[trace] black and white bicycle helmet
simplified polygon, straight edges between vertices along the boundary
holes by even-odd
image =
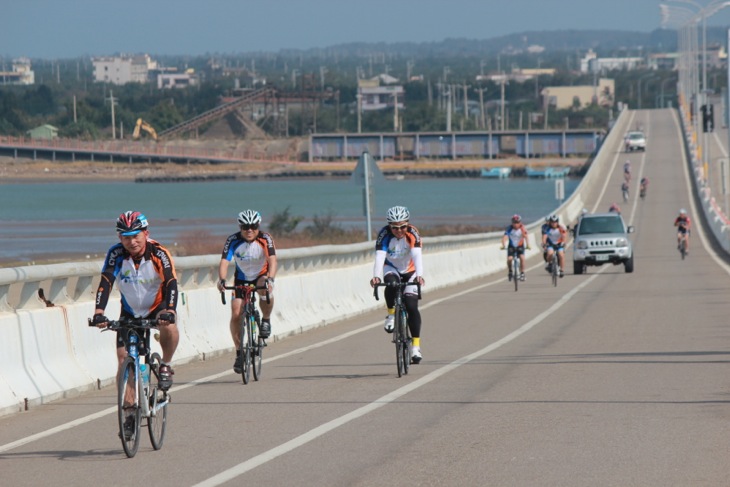
[[[387,220],[389,223],[398,222],[409,221],[410,217],[409,211],[406,207],[402,206],[394,206],[389,209],[387,213]]]
[[[248,225],[259,224],[261,221],[261,217],[260,212],[253,210],[248,209],[243,211],[238,214],[238,221],[239,225]]]
[[[549,218],[549,222],[559,222],[559,218],[558,215],[554,214],[551,214]]]

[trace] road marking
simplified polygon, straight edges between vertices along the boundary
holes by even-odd
[[[387,405],[407,394],[424,386],[461,366],[466,364],[496,350],[526,333],[536,326],[572,299],[574,295],[590,284],[600,273],[600,271],[571,290],[549,308],[508,335],[475,352],[454,361],[366,405],[340,417],[323,424],[291,440],[258,455],[195,485],[201,487],[210,487],[220,485],[233,479],[255,468],[308,443],[350,422]]]
[[[730,275],[730,267],[714,250],[710,244],[706,235],[701,221],[698,216],[698,210],[695,204],[695,200],[692,182],[689,167],[689,163],[687,159],[685,150],[681,150],[682,162],[687,190],[689,197],[689,204],[696,224],[694,228],[699,235],[704,248],[710,256],[723,270]],[[681,124],[675,111],[672,111],[672,114],[679,140],[684,142],[685,138],[681,128]]]

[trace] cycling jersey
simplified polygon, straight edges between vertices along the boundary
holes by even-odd
[[[417,228],[409,224],[403,238],[399,239],[395,237],[389,226],[383,227],[378,234],[375,247],[376,255],[373,276],[382,279],[384,273],[396,272],[402,275],[407,274],[417,277],[421,277],[423,272],[422,257],[422,241]]]
[[[678,217],[675,219],[674,226],[677,226],[680,233],[686,233],[690,228],[691,224],[691,220],[689,216],[685,217]]]
[[[256,237],[251,242],[247,242],[239,232],[229,236],[224,245],[222,253],[222,258],[228,261],[235,260],[236,266],[235,280],[240,281],[245,281],[252,282],[269,271],[269,265],[268,258],[276,254],[274,242],[272,236],[268,233],[259,231]]]
[[[168,250],[155,240],[147,239],[144,255],[139,259],[135,259],[126,251],[120,242],[109,249],[102,271],[100,284],[97,292],[96,303],[96,309],[105,309],[114,282],[118,279],[118,289],[122,297],[122,313],[141,318],[145,318],[152,314],[162,310],[175,311],[177,303],[177,281],[172,258]]]
[[[508,237],[508,243],[509,247],[524,247],[528,233],[526,228],[523,223],[516,228],[511,225],[507,227],[504,234]]]
[[[561,225],[554,227],[550,227],[545,234],[546,237],[545,242],[548,246],[557,248],[561,248],[565,243],[567,236],[567,230]]]

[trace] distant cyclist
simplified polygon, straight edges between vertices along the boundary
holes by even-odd
[[[646,194],[648,187],[649,182],[648,178],[644,177],[640,180],[640,197],[643,198],[647,195]]]
[[[608,210],[609,213],[614,213],[621,214],[621,210],[619,206],[615,203],[612,203]]]
[[[624,178],[627,183],[630,182],[631,178],[631,164],[630,160],[628,160],[624,163],[623,170],[624,174]]]
[[[259,336],[265,339],[269,337],[271,332],[270,318],[274,304],[274,278],[277,272],[277,263],[275,246],[272,236],[268,233],[260,231],[259,227],[262,220],[261,214],[254,210],[248,209],[239,213],[238,217],[239,231],[229,236],[225,242],[219,267],[219,276],[218,289],[223,293],[230,260],[235,260],[236,269],[234,279],[234,286],[242,286],[248,284],[260,287],[267,286],[268,290],[259,290],[258,293],[263,297],[268,292],[269,300],[260,299],[259,304],[262,314]],[[236,349],[236,357],[233,367],[234,372],[240,374],[242,370],[242,358],[240,354],[240,323],[243,310],[243,298],[242,291],[237,289],[231,304],[230,332]]]
[[[549,217],[550,229],[543,235],[542,239],[543,246],[547,251],[547,256],[548,262],[550,262],[554,253],[557,252],[560,270],[559,271],[559,277],[564,277],[564,246],[567,240],[567,232],[565,228],[559,224],[559,217],[554,214]],[[551,264],[548,264],[548,270],[552,272]]]
[[[621,186],[622,196],[624,202],[627,202],[629,199],[629,185],[627,181],[624,181]]]
[[[674,222],[674,226],[677,227],[677,243],[679,249],[683,237],[685,240],[685,254],[688,256],[691,225],[691,220],[684,208],[681,208],[679,213]]]
[[[507,258],[508,278],[510,281],[514,278],[518,278],[522,281],[525,281],[524,267],[525,263],[525,248],[529,249],[528,232],[523,223],[520,215],[516,214],[512,217],[510,226],[507,227],[502,238],[502,249],[508,244],[507,250],[508,254]],[[512,267],[512,262],[515,257],[519,258],[520,262],[520,276],[513,276]]]
[[[382,282],[418,282],[421,286],[425,285],[423,274],[422,243],[421,237],[417,229],[409,223],[410,217],[409,210],[403,206],[394,206],[388,210],[387,215],[388,224],[381,229],[377,236],[375,248],[375,260],[372,278],[369,283],[374,286]],[[421,317],[418,307],[417,289],[415,284],[405,287],[403,300],[408,316],[408,325],[413,340],[411,361],[415,364],[421,363],[422,357],[420,345]],[[384,325],[385,331],[391,334],[394,330],[395,298],[395,289],[387,287],[384,292],[388,313]]]

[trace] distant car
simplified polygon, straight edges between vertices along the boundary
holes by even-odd
[[[634,260],[632,244],[627,235],[635,230],[631,226],[627,226],[619,213],[597,213],[584,215],[575,229],[574,236],[573,256],[574,274],[583,274],[587,266],[600,266],[607,263],[611,263],[615,265],[624,264],[626,274],[634,271]]]
[[[625,148],[627,152],[638,150],[642,151],[646,151],[646,138],[643,132],[637,131],[632,131],[627,134],[625,140]]]

